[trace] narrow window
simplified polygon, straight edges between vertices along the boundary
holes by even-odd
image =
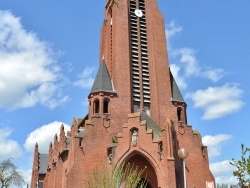
[[[99,113],[100,103],[99,105],[99,100],[95,100],[94,105],[94,111],[95,115],[97,113]]]
[[[83,138],[79,138],[79,146],[81,149],[82,145]]]
[[[178,121],[181,121],[182,120],[181,115],[182,117],[182,108],[178,107],[180,108],[177,108],[177,115]]]
[[[103,113],[109,113],[109,103],[108,99],[105,99],[103,105]]]

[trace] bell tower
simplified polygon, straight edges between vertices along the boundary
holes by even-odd
[[[186,105],[177,86],[174,80],[169,69],[164,22],[163,16],[158,9],[157,0],[107,0],[105,8],[105,17],[101,31],[100,60],[104,57],[107,64],[107,68],[111,77],[113,84],[118,96],[117,100],[114,105],[118,106],[122,106],[123,113],[127,114],[143,110],[159,124],[163,124],[171,113],[176,112],[176,107],[172,105],[175,98],[173,91],[175,89],[179,95],[177,101],[181,103],[183,114],[186,114]],[[174,89],[172,85],[176,86]],[[184,120],[186,123],[186,116]]]
[[[133,105],[133,110],[135,113],[138,109],[146,111],[149,116],[150,114],[150,90],[149,69],[148,62],[147,33],[146,18],[145,5],[145,1],[130,1],[130,7],[129,5],[130,11],[130,44],[131,56],[130,54],[131,62],[132,83]]]

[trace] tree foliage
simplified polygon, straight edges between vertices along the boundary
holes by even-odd
[[[18,171],[17,167],[13,164],[11,159],[7,159],[0,162],[0,184],[1,188],[7,188],[11,186],[11,185],[22,186],[24,182],[23,176],[21,172],[19,171]]]
[[[144,188],[148,185],[146,179],[142,179],[141,177],[145,169],[139,169],[128,163],[128,164],[124,165],[124,164],[120,165],[118,168],[114,169],[112,173],[111,173],[106,169],[101,169],[103,170],[98,169],[94,170],[92,174],[90,174],[90,175],[85,182],[87,188],[94,188],[98,187],[107,188],[115,188],[119,187],[126,188]]]
[[[228,185],[226,184],[222,184],[224,183],[220,184],[217,183],[217,184],[216,188],[228,188]]]
[[[242,185],[243,187],[250,186],[250,152],[250,148],[245,148],[243,143],[242,145],[241,143],[241,159],[239,160],[232,159],[232,162],[229,163],[237,168],[235,169],[237,170],[233,171],[233,175],[236,176],[239,181]]]

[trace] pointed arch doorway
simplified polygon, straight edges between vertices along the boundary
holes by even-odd
[[[147,185],[146,188],[158,188],[158,182],[156,173],[153,167],[149,161],[142,155],[137,153],[133,155],[131,155],[125,160],[125,164],[129,164],[128,163],[133,166],[138,168],[138,170],[140,170],[144,169],[144,170],[141,176],[141,181],[138,183],[137,188],[140,188],[140,184],[144,182],[145,180],[147,181]]]

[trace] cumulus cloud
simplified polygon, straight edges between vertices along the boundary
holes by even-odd
[[[233,138],[232,135],[222,134],[218,134],[220,135],[211,136],[213,135],[207,135],[202,138],[202,141],[204,145],[208,146],[208,151],[209,157],[213,157],[218,156],[221,154],[222,145],[225,144],[225,143]]]
[[[197,50],[188,47],[174,48],[171,40],[176,34],[180,33],[183,29],[181,26],[177,25],[175,21],[173,20],[165,27],[167,27],[166,32],[166,36],[168,40],[168,51],[171,63],[170,66],[172,66],[172,64],[179,69],[178,74],[174,76],[179,78],[175,80],[180,87],[185,87],[185,84],[183,84],[187,78],[192,76],[195,77],[201,77],[209,80],[214,83],[217,82],[226,75],[225,71],[222,69],[217,69],[209,67],[203,66],[201,66],[196,56]]]
[[[232,84],[228,83],[220,87],[210,87],[204,90],[196,90],[198,91],[192,93],[188,93],[186,96],[194,101],[194,106],[197,108],[203,109],[204,113],[202,117],[203,119],[208,120],[219,118],[236,112],[240,110],[244,104],[241,99],[243,94],[243,92],[239,87],[237,84]]]
[[[231,165],[229,160],[224,160],[226,161],[222,161],[213,163],[210,164],[210,169],[214,176],[216,180],[216,182],[222,184],[222,183],[230,185],[237,184],[237,177],[236,179],[233,175],[233,171],[235,170],[235,167]],[[221,134],[213,136],[211,135],[207,135],[202,138],[202,141],[204,145],[208,146],[208,153],[210,158],[213,157],[220,156],[221,154],[222,146],[231,140],[234,137],[231,135],[224,134]]]
[[[178,60],[181,64],[182,62],[184,66],[183,66],[186,76],[192,76],[190,75],[198,76],[201,71],[198,65],[198,61],[195,54],[197,52],[194,49],[190,48],[179,48],[181,49],[176,49],[172,50],[170,54],[174,57],[178,57]]]
[[[195,107],[204,110],[204,113],[201,119],[208,120],[219,118],[236,112],[240,110],[244,104],[241,99],[243,94],[243,92],[237,84],[226,83],[222,86],[213,87],[209,87],[203,90],[198,90],[194,92],[186,94],[186,97],[192,99]],[[216,68],[212,68],[208,66],[202,66],[199,62],[197,58],[197,52],[195,49],[187,47],[177,48],[173,48],[173,47],[170,41],[168,45],[169,46],[168,50],[170,61],[170,67],[174,77],[177,83],[180,88],[188,88],[187,79],[192,77],[203,78],[207,79],[215,84],[217,82],[227,75],[224,69]],[[168,38],[172,39],[175,35],[183,30],[182,27],[177,25],[175,21],[171,21],[167,26],[166,34]]]
[[[9,138],[12,132],[12,130],[8,128],[4,128],[6,129],[0,129],[0,159],[17,158],[21,156],[22,154],[21,148],[17,141],[15,141]]]
[[[237,178],[233,176],[233,172],[235,169],[236,168],[231,165],[229,160],[225,160],[225,161],[218,162],[210,164],[210,169],[214,176],[215,176],[216,182],[222,184],[222,183],[232,185],[236,185],[238,183]]]
[[[27,151],[33,152],[35,144],[38,143],[39,151],[39,152],[43,153],[47,153],[48,152],[49,144],[53,141],[54,137],[55,134],[59,135],[60,133],[60,128],[63,123],[65,132],[69,130],[70,130],[70,126],[62,122],[55,121],[46,125],[43,125],[43,126],[36,129],[28,135],[26,140],[24,146]]]
[[[92,87],[94,80],[95,68],[91,67],[90,69],[90,67],[86,67],[78,77],[78,80],[73,83],[74,86],[77,86],[83,88],[83,89],[90,88]]]
[[[183,77],[188,77],[193,76],[198,77],[202,77],[207,79],[214,83],[217,82],[226,75],[226,72],[222,69],[213,69],[210,67],[204,67],[200,66],[199,62],[196,56],[197,51],[195,49],[184,47],[186,48],[173,49],[172,47],[171,50],[169,52],[170,56],[174,58],[178,62],[181,64],[179,66],[183,69],[184,73]]]
[[[0,11],[0,91],[1,95],[0,102],[0,108],[10,109],[25,108],[34,106],[38,104],[44,105],[50,108],[54,108],[70,99],[66,96],[63,96],[61,88],[58,83],[60,79],[60,68],[57,63],[56,55],[50,45],[46,42],[40,40],[35,33],[25,30],[21,23],[21,19],[14,16],[10,11]]]

